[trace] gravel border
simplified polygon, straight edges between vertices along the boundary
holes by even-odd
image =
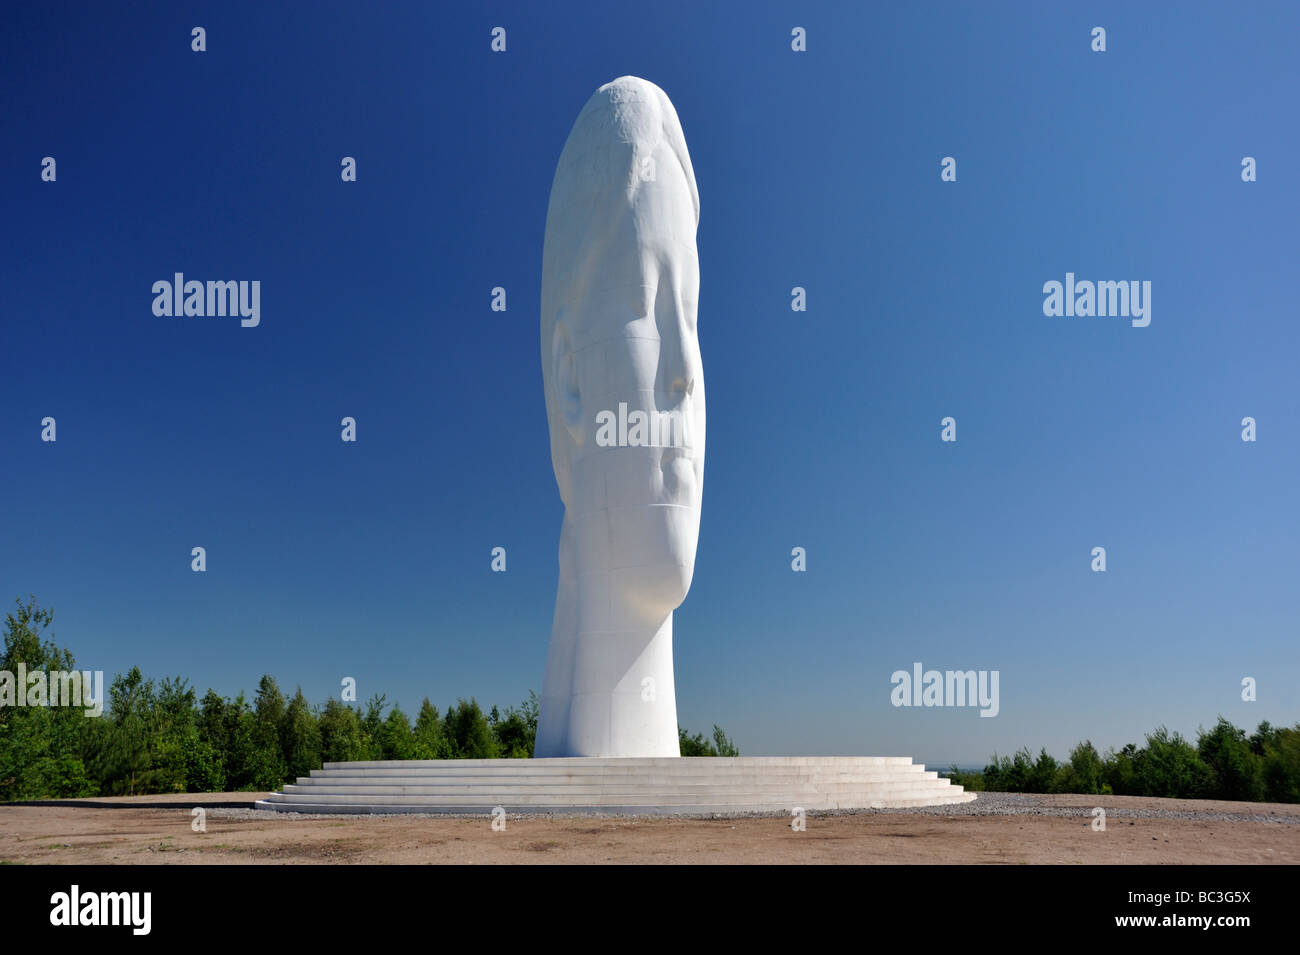
[[[1048,804],[1043,797],[1032,794],[978,792],[974,801],[940,806],[879,809],[807,810],[807,816],[814,817],[869,815],[909,815],[947,817],[968,816],[1037,816],[1092,819],[1092,807],[1066,807]],[[1300,825],[1300,814],[1240,813],[1195,809],[1137,809],[1106,806],[1107,797],[1097,796],[1097,804],[1105,809],[1107,819],[1169,819],[1212,822],[1246,822]],[[272,810],[216,807],[206,810],[210,818],[241,820],[266,820],[278,817],[295,819],[346,820],[388,818],[481,819],[491,816],[490,812],[470,813],[289,813]],[[596,813],[507,811],[507,819],[620,819],[625,820],[790,818],[790,812],[744,812],[641,814],[612,811]]]

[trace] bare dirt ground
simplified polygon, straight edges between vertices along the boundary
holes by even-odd
[[[0,862],[49,864],[648,863],[744,863],[1241,864],[1300,864],[1300,806],[1124,797],[982,795],[974,804],[921,810],[887,810],[807,816],[807,831],[792,831],[789,817],[765,816],[721,819],[508,816],[505,832],[492,831],[490,817],[370,816],[303,816],[246,809],[263,794],[231,793],[105,798],[0,806]],[[205,807],[207,832],[192,832],[192,807]],[[1106,809],[1106,831],[1093,831],[1091,809],[1099,805]]]

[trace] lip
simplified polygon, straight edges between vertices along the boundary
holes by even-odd
[[[694,487],[696,472],[696,457],[691,448],[663,448],[658,460],[659,473],[664,476],[665,488],[681,493],[688,487]]]
[[[697,480],[695,461],[689,449],[668,448],[660,459],[659,468],[665,500],[676,504],[694,507],[698,505]]]

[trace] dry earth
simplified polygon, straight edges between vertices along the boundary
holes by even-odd
[[[1300,806],[1119,797],[982,794],[974,804],[921,810],[887,810],[807,816],[807,831],[793,832],[788,816],[751,816],[724,819],[508,817],[506,831],[493,832],[489,817],[373,816],[303,816],[246,809],[260,794],[230,793],[108,798],[0,806],[0,862],[50,864],[475,863],[932,863],[1071,864],[1300,863]],[[191,808],[205,806],[206,833],[191,831]],[[1106,831],[1093,831],[1091,809],[1099,804],[1106,809]]]

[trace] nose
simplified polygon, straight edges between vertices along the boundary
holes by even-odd
[[[666,286],[660,289],[655,302],[656,322],[660,338],[659,359],[655,385],[656,393],[666,395],[672,405],[678,405],[685,397],[693,394],[695,386],[695,371],[689,363],[687,341],[690,334],[679,298],[675,290]]]

